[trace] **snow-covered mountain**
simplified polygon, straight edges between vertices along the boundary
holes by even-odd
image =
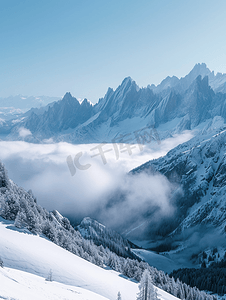
[[[106,247],[118,255],[135,259],[139,258],[131,251],[131,242],[130,242],[126,239],[124,239],[121,235],[114,231],[108,228],[95,220],[94,220],[89,217],[85,217],[82,221],[77,227],[77,228],[82,236],[86,239],[92,240],[97,246],[102,245]],[[136,246],[132,245],[133,247]]]
[[[175,76],[169,77],[169,76],[165,79],[158,85],[156,86],[152,84],[152,85],[148,87],[157,93],[160,93],[170,88],[174,88],[175,90],[179,92],[187,90],[192,83],[199,75],[203,78],[207,76],[209,80],[211,88],[215,91],[218,92],[222,92],[225,88],[226,78],[226,74],[218,73],[215,76],[214,71],[209,70],[205,63],[199,64],[201,63],[197,63],[194,67],[189,74],[184,77],[180,78],[180,79]]]
[[[76,98],[72,97],[70,93],[66,93],[64,97],[61,101],[56,102],[53,106],[48,108],[43,114],[39,111],[38,115],[34,110],[24,123],[24,127],[32,131],[33,132],[35,127],[35,130],[41,139],[40,133],[42,133],[42,136],[49,138],[60,132],[68,130],[73,129],[87,121],[91,117],[93,116],[93,107],[91,103],[86,99],[80,103]]]
[[[180,133],[185,130],[198,129],[205,122],[212,119],[217,116],[222,117],[223,124],[225,121],[225,109],[226,93],[225,95],[226,74],[214,73],[209,70],[205,64],[197,64],[188,75],[180,79],[173,77],[168,77],[158,86],[151,85],[146,88],[139,88],[135,82],[129,77],[124,79],[120,86],[115,91],[109,88],[104,98],[101,98],[97,104],[93,105],[85,99],[81,102],[74,98],[70,93],[66,93],[62,100],[55,103],[44,110],[32,111],[15,124],[3,124],[1,130],[3,130],[6,125],[11,129],[7,132],[10,133],[7,138],[13,140],[24,139],[31,142],[42,142],[43,140],[52,138],[53,141],[65,141],[75,143],[109,142],[127,134],[131,136],[125,140],[130,143],[137,141],[136,133],[147,127],[154,127],[158,132],[160,138],[164,138],[176,133]],[[25,138],[20,136],[19,132],[21,127],[30,130],[31,134]]]
[[[138,227],[132,234],[144,240],[149,234],[150,247],[155,248],[161,251],[166,251],[174,249],[182,249],[190,246],[191,252],[200,253],[204,250],[215,247],[222,247],[226,249],[225,237],[226,229],[225,201],[226,187],[225,159],[226,147],[226,130],[219,131],[217,134],[212,134],[208,131],[209,125],[203,131],[203,135],[198,136],[185,143],[178,146],[172,150],[165,156],[158,159],[150,161],[132,171],[132,174],[143,173],[164,174],[175,187],[171,203],[175,208],[175,212],[172,217],[164,220],[158,220],[158,225],[156,226],[150,215],[146,216],[146,222],[142,227]],[[155,235],[162,237],[160,243],[153,242]],[[127,237],[131,238],[129,234]]]
[[[15,96],[11,96],[6,98],[0,98],[0,138],[5,138],[10,132],[13,127],[18,123],[22,122],[26,118],[33,112],[37,114],[43,113],[46,110],[53,105],[54,102],[60,99],[60,97],[55,97],[41,96],[37,97],[33,96],[26,96],[19,95]]]

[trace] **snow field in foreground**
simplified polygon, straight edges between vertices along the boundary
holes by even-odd
[[[21,300],[34,299],[72,299],[70,295],[75,295],[71,290],[81,292],[81,294],[76,294],[76,298],[80,300],[77,296],[80,295],[82,299],[104,299],[103,297],[112,300],[116,299],[119,290],[123,300],[135,300],[138,292],[138,284],[126,279],[122,278],[119,273],[111,270],[107,270],[94,265],[58,246],[44,238],[33,235],[26,231],[22,232],[15,228],[11,222],[0,219],[0,255],[6,268],[1,270],[0,289],[0,296],[7,296],[12,298]],[[158,293],[161,299],[166,300],[172,300],[176,298],[159,289]],[[54,282],[46,282],[45,280],[51,268]],[[56,298],[55,293],[59,289],[58,295],[65,298]],[[16,289],[18,289],[18,295],[12,294]],[[29,296],[30,290],[36,298]],[[27,296],[20,296],[23,291]],[[30,274],[38,275],[36,277]],[[83,288],[80,290],[76,287]]]
[[[104,297],[84,289],[77,287],[55,282],[48,282],[42,277],[25,272],[13,269],[8,268],[0,269],[0,299],[15,300],[47,300],[51,299],[58,300],[75,300],[73,299],[82,300],[86,300],[90,299],[95,300],[104,300],[108,299]]]

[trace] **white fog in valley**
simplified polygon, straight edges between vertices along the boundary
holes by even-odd
[[[182,143],[192,138],[192,132],[184,132],[183,134],[174,136],[163,141],[159,144],[153,142],[144,146],[142,152],[138,146],[133,144],[132,155],[127,152],[119,153],[119,157],[117,160],[112,144],[107,144],[103,146],[103,151],[112,150],[105,153],[106,164],[104,164],[100,155],[96,156],[92,158],[93,155],[98,154],[98,149],[91,151],[91,149],[101,144],[96,144],[74,145],[66,143],[48,144],[33,144],[20,141],[0,141],[0,159],[4,164],[8,171],[8,175],[13,181],[27,190],[31,189],[37,198],[39,204],[49,210],[57,209],[64,215],[73,215],[77,218],[93,215],[100,207],[104,208],[108,199],[119,189],[127,194],[127,200],[108,210],[108,219],[110,215],[111,222],[120,222],[120,217],[119,210],[125,218],[140,209],[141,206],[150,205],[158,206],[160,210],[157,212],[164,215],[173,213],[173,207],[170,206],[168,199],[172,186],[164,176],[160,175],[136,175],[136,181],[133,176],[128,176],[127,173],[134,168],[150,160],[165,155],[169,150]],[[87,170],[76,169],[73,163],[73,170],[76,172],[72,174],[68,167],[67,158],[69,156],[73,159],[77,153],[81,154],[79,161],[81,165],[90,166]]]

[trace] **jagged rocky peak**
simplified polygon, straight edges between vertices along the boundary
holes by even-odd
[[[191,84],[195,81],[198,76],[202,76],[200,77],[203,78],[206,76],[211,77],[211,78],[215,76],[214,75],[207,67],[206,64],[202,63],[203,64],[198,63],[200,64],[196,64],[193,69],[189,72],[189,74],[184,77],[181,78],[176,88],[178,91],[182,92],[188,89]]]
[[[91,101],[86,98],[82,99],[83,100],[78,100],[78,99],[72,96],[70,92],[67,92],[62,99],[55,104],[62,106],[60,105],[73,106],[77,107],[80,106],[81,108],[88,109],[86,108],[90,109],[93,105]]]
[[[166,87],[171,87],[171,86],[173,82],[173,85],[177,84],[179,81],[179,79],[175,76],[169,77],[171,76],[168,76],[160,83]]]
[[[122,86],[126,84],[131,84],[134,80],[129,76],[127,77],[125,77],[121,84],[121,86]]]
[[[80,100],[80,104],[84,106],[93,106],[92,102],[86,98],[84,98],[81,102]]]
[[[112,89],[108,89],[107,94],[104,96],[108,99],[113,99],[114,97],[114,101],[119,102],[123,101],[124,97],[130,92],[135,92],[135,93],[140,90],[139,86],[136,83],[131,77],[126,77],[122,82],[117,88],[114,92]]]
[[[70,92],[66,92],[62,100],[65,100],[73,98]]]
[[[127,91],[129,88],[134,87],[136,87],[134,88],[138,91],[140,89],[139,87],[133,79],[129,76],[127,77],[123,80],[121,84],[117,89],[116,92],[119,89],[125,91]]]
[[[205,63],[197,63],[194,67],[190,72],[188,75],[189,77],[189,75],[193,77],[194,78],[195,78],[199,75],[203,76],[202,77],[210,75],[211,73],[214,74],[214,70],[212,73]]]
[[[105,98],[101,98],[100,97],[99,102],[98,104],[102,104],[102,103],[107,101],[107,99],[109,99],[112,95],[114,92],[114,90],[110,87],[109,87],[104,97]]]
[[[72,96],[70,92],[67,92],[64,96],[61,101],[58,101],[59,104],[60,102],[62,103],[75,104],[73,103],[80,104],[78,100],[74,97]]]
[[[160,84],[156,86],[157,85],[151,84],[153,85],[148,85],[148,88],[152,90],[156,93],[158,93],[162,91],[167,89],[172,88],[178,84],[179,83],[179,79],[175,76],[169,77],[171,76],[167,76],[164,80],[162,80]]]
[[[226,74],[224,73],[217,73],[215,76],[214,71],[210,71],[210,69],[205,65],[207,64],[203,63],[201,64],[196,64],[192,71],[186,76],[190,76],[189,75],[193,78],[199,76],[197,75],[201,75],[203,79],[206,76],[208,76],[209,80],[209,84],[214,91],[216,92],[220,92],[225,93],[226,79]]]
[[[201,78],[207,76],[211,79],[214,78],[214,72],[211,72],[208,68],[205,63],[199,63],[194,66],[194,67],[189,73],[189,74],[184,77],[179,78],[175,76],[169,77],[171,76],[167,76],[160,84],[156,86],[152,84],[147,87],[152,90],[156,93],[163,93],[161,92],[166,91],[169,89],[174,89],[179,92],[182,92],[189,88],[189,87],[196,78],[201,74]]]

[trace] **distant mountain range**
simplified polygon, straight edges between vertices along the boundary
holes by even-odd
[[[218,122],[219,127],[224,123],[226,116],[226,74],[217,73],[216,75],[208,69],[205,64],[197,64],[188,75],[180,79],[174,76],[165,78],[158,86],[150,85],[145,88],[139,88],[135,82],[129,77],[124,79],[120,86],[115,91],[109,88],[104,98],[99,99],[98,103],[94,105],[86,99],[79,101],[69,93],[66,93],[62,100],[53,103],[41,109],[33,109],[16,119],[1,124],[0,133],[5,133],[6,139],[15,140],[23,139],[29,142],[34,142],[39,143],[50,138],[55,142],[64,141],[73,143],[110,142],[122,135],[130,134],[148,126],[156,128],[161,138],[168,137],[175,133],[179,133],[196,128],[200,131],[204,125],[211,127],[214,117],[218,116],[222,122]],[[26,128],[32,133],[26,137],[20,135],[20,128]],[[214,126],[217,126],[216,121]]]
[[[5,98],[0,97],[0,138],[5,138],[10,132],[11,128],[15,126],[16,123],[19,123],[27,117],[27,111],[31,110],[28,115],[33,111],[39,113],[43,112],[48,108],[49,104],[55,101],[60,99],[60,97],[37,96],[31,96],[15,95],[17,96],[12,96]]]
[[[15,109],[19,109],[23,111],[26,110],[28,110],[32,108],[39,108],[45,106],[50,103],[54,101],[56,101],[60,99],[60,97],[39,96],[31,96],[18,95],[14,96],[10,96],[5,98],[1,97],[0,98],[0,106],[1,110],[3,107],[10,107]]]

